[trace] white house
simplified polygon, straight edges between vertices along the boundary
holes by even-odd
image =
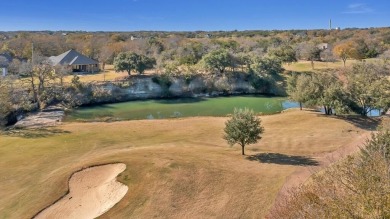
[[[329,44],[327,43],[321,43],[316,46],[321,50],[325,50],[329,48]]]

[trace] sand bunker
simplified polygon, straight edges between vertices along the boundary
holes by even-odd
[[[107,165],[93,167],[74,173],[69,182],[69,194],[65,195],[64,197],[54,204],[38,214],[35,218],[84,218],[95,218],[101,215],[110,209],[124,197],[128,190],[127,186],[115,180],[118,175],[126,169],[126,164],[109,164]]]

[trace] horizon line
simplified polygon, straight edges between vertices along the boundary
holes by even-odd
[[[259,31],[270,31],[268,32],[277,31],[298,31],[319,30],[328,30],[329,32],[329,28],[323,28],[303,29],[305,28],[300,29],[296,29],[292,28],[293,29],[251,29],[239,30],[235,29],[229,30],[64,30],[52,30],[48,29],[32,30],[1,30],[0,33],[3,32],[57,32],[238,32]],[[390,26],[380,26],[378,27],[347,27],[343,28],[339,27],[341,30],[352,29],[371,29],[390,28]],[[332,30],[337,30],[337,28],[332,28]]]

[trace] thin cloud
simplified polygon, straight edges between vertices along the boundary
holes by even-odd
[[[373,13],[374,11],[374,10],[365,4],[361,3],[355,3],[347,6],[347,10],[342,13],[347,14],[362,14]]]

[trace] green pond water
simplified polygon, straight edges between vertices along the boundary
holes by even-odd
[[[232,97],[195,98],[164,99],[160,100],[131,101],[122,103],[106,104],[97,106],[81,107],[71,112],[66,116],[65,121],[106,121],[129,120],[154,119],[174,118],[200,116],[225,116],[232,113],[235,108],[242,108],[246,107],[252,109],[257,113],[270,114],[277,113],[288,108],[297,107],[296,103],[287,101],[286,98],[278,97],[254,96],[234,96]]]

